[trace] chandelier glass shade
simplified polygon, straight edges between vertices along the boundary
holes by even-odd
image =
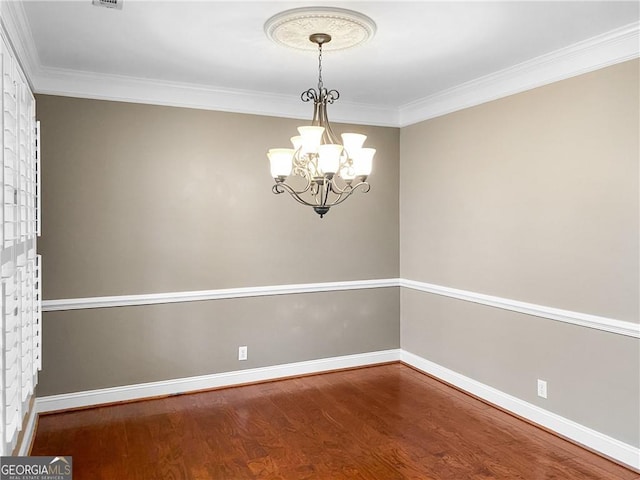
[[[339,98],[338,90],[328,90],[324,87],[322,79],[322,45],[332,40],[330,35],[320,33],[310,35],[309,40],[317,44],[319,53],[318,60],[319,72],[317,89],[312,88],[301,93],[301,101],[314,103],[314,110],[311,125],[298,127],[298,135],[291,137],[292,148],[273,148],[268,151],[267,155],[270,162],[271,174],[275,181],[271,191],[276,194],[289,193],[297,202],[310,207],[322,218],[331,208],[343,202],[357,190],[367,193],[370,189],[367,179],[371,171],[375,149],[363,147],[366,136],[358,133],[342,133],[340,142],[331,127],[327,114],[327,105],[331,104]]]

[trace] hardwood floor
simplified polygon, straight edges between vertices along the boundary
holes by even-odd
[[[401,364],[392,364],[146,401],[41,416],[31,455],[73,455],[74,480],[203,479],[228,480],[253,479],[431,479],[435,480],[500,479],[624,480],[640,479],[639,475],[517,419]]]

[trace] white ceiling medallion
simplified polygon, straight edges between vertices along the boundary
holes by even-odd
[[[324,46],[325,51],[341,50],[353,47],[361,44],[373,37],[376,31],[376,24],[372,19],[360,13],[351,10],[329,7],[303,7],[282,12],[271,17],[265,24],[264,29],[267,36],[275,43],[302,50],[317,50],[317,45],[309,41],[309,35],[316,33],[324,33],[331,36],[332,41]]]

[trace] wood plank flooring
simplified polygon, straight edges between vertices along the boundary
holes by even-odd
[[[73,455],[74,480],[211,479],[219,480],[272,479],[294,480],[303,479],[417,479],[446,480],[491,479],[625,480],[640,479],[639,475],[526,423],[399,363],[166,398],[41,416],[31,455]]]

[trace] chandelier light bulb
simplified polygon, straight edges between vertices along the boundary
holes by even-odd
[[[303,143],[302,136],[298,135],[298,136],[291,137],[290,141],[291,141],[292,144],[295,151],[297,151],[301,149],[302,146],[303,148]],[[302,151],[301,154],[308,153],[303,151]]]
[[[318,146],[318,168],[321,173],[332,176],[337,173],[340,167],[340,159],[343,149],[343,145],[333,144],[327,144]]]
[[[366,177],[371,174],[372,167],[372,163],[374,155],[375,155],[376,149],[372,148],[362,148],[355,153],[355,157],[352,157],[355,174],[357,176]]]
[[[352,154],[361,149],[366,139],[366,135],[354,133],[343,133],[341,136],[343,143],[345,149],[352,159]]]
[[[295,150],[284,148],[273,148],[275,149],[270,149],[267,155],[270,162],[271,175],[276,180],[285,178],[291,174],[293,157]]]
[[[313,152],[317,152],[319,146],[321,142],[322,136],[326,128],[319,126],[300,126],[298,130],[302,138],[302,142],[304,151],[309,153]]]

